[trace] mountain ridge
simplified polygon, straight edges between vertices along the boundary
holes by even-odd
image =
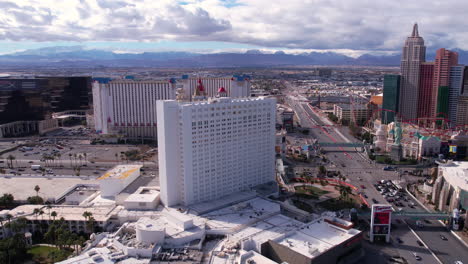
[[[86,49],[81,46],[56,46],[17,52],[10,54],[0,55],[0,65],[7,66],[59,66],[64,65],[85,66],[160,67],[233,67],[264,66],[268,67],[275,66],[318,65],[346,65],[369,66],[400,66],[400,54],[388,55],[382,55],[364,54],[356,58],[333,52],[306,52],[299,54],[288,54],[282,51],[278,51],[274,53],[265,53],[259,50],[249,50],[243,53],[225,52],[206,54],[178,51],[129,53],[121,52],[115,52],[97,49]],[[460,64],[468,63],[468,52],[460,49],[453,49],[459,53],[459,60]],[[435,53],[430,51],[427,55],[428,61],[433,60]]]

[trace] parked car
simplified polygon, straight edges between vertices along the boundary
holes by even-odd
[[[420,261],[422,259],[416,252],[412,252],[412,253],[417,261]]]
[[[422,247],[425,245],[421,242],[422,241],[417,240],[417,244]]]
[[[444,235],[440,235],[440,238],[445,241],[447,241],[447,239]]]
[[[400,244],[404,243],[403,242],[398,236],[397,238],[397,242]]]

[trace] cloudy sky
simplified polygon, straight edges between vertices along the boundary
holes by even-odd
[[[324,51],[330,50],[352,55],[368,52],[379,53],[398,52],[406,36],[410,34],[413,22],[418,22],[420,31],[430,49],[442,47],[468,49],[468,22],[467,18],[468,1],[456,0],[435,1],[431,0],[286,0],[96,0],[0,0],[0,53],[4,54],[27,49],[51,46],[72,46],[81,45],[87,48],[96,48],[122,52],[163,51],[171,50],[205,52],[259,50],[272,51],[281,50],[290,53],[319,50]]]

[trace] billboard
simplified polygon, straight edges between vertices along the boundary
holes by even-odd
[[[371,218],[370,239],[372,243],[374,240],[374,236],[384,236],[386,241],[388,242],[390,241],[391,221],[392,208],[390,205],[378,204],[372,204]]]
[[[372,215],[374,219],[374,224],[379,224],[386,225],[390,224],[390,217],[392,210],[390,206],[375,206],[377,207],[373,207],[373,213]]]

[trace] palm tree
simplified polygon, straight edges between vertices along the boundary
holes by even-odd
[[[69,153],[68,155],[69,155],[70,162],[70,166],[73,167],[72,162],[72,158],[73,154]]]
[[[86,220],[87,222],[91,220],[90,219],[92,218],[92,213],[88,211],[86,211],[81,215],[85,218],[85,222]],[[88,222],[85,227],[85,230],[89,229],[87,228],[88,226]]]
[[[52,211],[50,211],[52,207],[49,201],[46,201],[46,207],[48,211],[49,216],[49,220],[50,222],[51,212]]]
[[[80,167],[77,167],[76,170],[76,176],[80,176]]]
[[[76,163],[77,158],[77,154],[76,153],[74,154],[73,155],[75,163],[75,166],[78,166],[76,165],[77,161]]]
[[[3,222],[5,219],[4,218],[0,216],[0,224],[2,228],[2,232],[4,237],[6,236],[6,232],[4,223]]]
[[[9,159],[10,163],[9,168],[13,168],[13,161],[14,159],[15,161],[16,157],[10,154],[7,158],[8,161]]]
[[[87,162],[87,153],[83,153],[84,158],[85,162],[86,165]]]
[[[114,155],[116,159],[117,164],[118,162],[118,154],[116,152]]]
[[[35,193],[36,191],[36,196],[38,196],[38,191],[39,193],[40,189],[39,185],[36,185],[34,188]]]
[[[37,208],[36,207],[33,211],[33,215],[35,216],[36,222],[39,214],[39,212],[40,210]]]
[[[62,165],[61,160],[61,154],[59,153],[57,153],[57,155],[59,162],[59,166],[61,166]]]
[[[52,217],[54,222],[55,222],[55,218],[57,217],[57,212],[56,211],[52,211],[51,214]]]

